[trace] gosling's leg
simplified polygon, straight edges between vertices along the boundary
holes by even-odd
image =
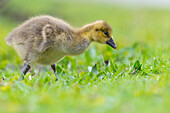
[[[52,64],[54,65],[51,65],[51,67],[56,77],[56,64]],[[57,76],[56,78],[56,82],[58,80]]]
[[[54,73],[56,74],[56,64],[52,64],[54,65],[51,65],[51,67]]]
[[[21,73],[21,79],[24,79],[24,75],[29,71],[30,67],[31,69],[30,65],[29,65],[25,63],[24,64],[21,70],[22,75]]]

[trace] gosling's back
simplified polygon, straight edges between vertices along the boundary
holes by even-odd
[[[59,54],[57,59],[53,58],[53,60],[58,60],[62,58],[65,54],[62,50],[62,40],[66,40],[63,38],[68,37],[72,37],[74,31],[73,30],[71,26],[59,19],[54,18],[50,16],[41,16],[33,18],[32,18],[13,30],[6,38],[6,40],[7,44],[13,47],[21,58],[26,62],[31,64],[32,63],[36,62],[42,64],[41,61],[50,59],[50,56],[51,53],[50,52],[54,52],[54,49],[58,49],[58,51],[60,55]],[[43,59],[41,55],[43,54],[49,54],[46,56],[44,56],[46,59]],[[48,65],[54,62],[55,61],[44,63]],[[54,48],[54,46],[57,46],[57,48]],[[48,50],[49,52],[50,53],[46,53]],[[49,58],[47,58],[45,57],[49,57]]]

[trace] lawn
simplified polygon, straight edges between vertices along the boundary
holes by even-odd
[[[117,6],[111,3],[102,3],[79,1],[71,1],[37,0],[35,2],[15,0],[7,1],[0,10],[0,92],[0,112],[4,113],[11,112],[36,112],[44,113],[48,112],[87,113],[169,113],[170,109],[170,43],[170,10],[153,9],[145,8],[130,8]],[[64,58],[61,62],[57,63],[57,71],[58,81],[55,81],[55,76],[49,66],[45,67],[35,65],[22,81],[18,80],[20,76],[20,69],[23,64],[22,60],[17,55],[13,49],[6,44],[4,39],[11,30],[30,17],[44,14],[51,15],[63,19],[75,27],[80,27],[91,22],[102,19],[106,21],[112,26],[114,39],[118,47],[115,51],[110,46],[95,43],[91,45],[89,49],[81,55],[72,57],[68,56]]]

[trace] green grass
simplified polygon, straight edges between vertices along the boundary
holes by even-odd
[[[23,1],[13,0],[7,3],[0,11],[0,76],[0,112],[60,112],[65,112],[76,113],[74,112],[93,113],[108,113],[112,112],[117,113],[167,113],[170,111],[170,61],[170,48],[169,44],[170,40],[170,19],[170,11],[166,10],[150,9],[138,9],[118,7],[111,4],[92,3],[86,2],[66,1],[66,2],[50,0],[47,2],[46,0],[33,2],[27,0]],[[35,66],[30,73],[28,73],[23,81],[19,81],[20,74],[19,70],[23,63],[12,48],[5,44],[4,37],[16,26],[26,19],[36,15],[40,15],[42,14],[49,14],[64,19],[72,25],[78,27],[96,20],[103,19],[107,21],[113,28],[113,33],[118,49],[114,50],[106,45],[96,44],[92,44],[88,51],[79,56],[71,57],[68,56],[58,63],[57,69],[58,73],[58,80],[56,83],[54,75],[49,67],[39,67]],[[104,62],[105,60],[109,60],[109,65],[107,66]]]

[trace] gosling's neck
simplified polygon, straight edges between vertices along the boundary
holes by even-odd
[[[86,26],[88,25],[81,27],[83,28],[75,29],[74,31],[74,35],[72,37],[72,41],[70,42],[68,47],[70,47],[66,49],[69,51],[67,51],[69,55],[78,55],[86,51],[89,46],[93,40],[92,41],[92,37],[90,33],[91,25]]]
[[[92,24],[88,24],[82,27],[77,30],[78,33],[81,34],[81,37],[84,38],[88,39],[90,42],[95,41],[93,39],[93,35],[92,30],[94,30],[94,23],[90,23]]]

